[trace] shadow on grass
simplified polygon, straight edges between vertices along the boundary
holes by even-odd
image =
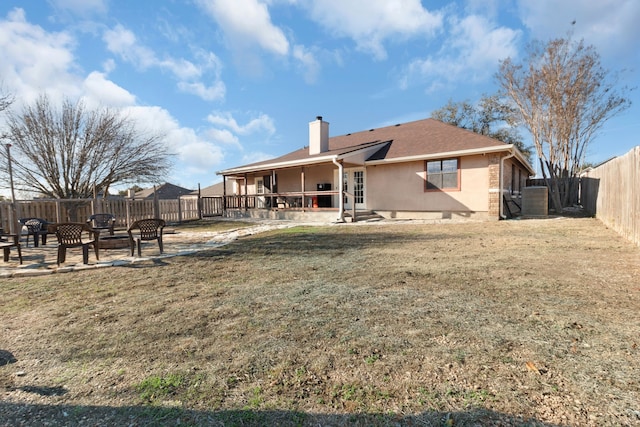
[[[247,254],[278,255],[300,254],[304,252],[318,252],[326,254],[332,251],[336,252],[370,248],[382,248],[389,249],[395,246],[402,246],[412,242],[419,242],[445,240],[466,239],[470,237],[460,233],[454,234],[430,233],[391,233],[387,232],[361,233],[320,232],[304,230],[299,232],[292,232],[287,230],[243,238],[222,247],[211,251],[204,251],[189,256],[201,256],[205,257],[236,254],[241,255]]]
[[[4,350],[0,349],[0,366],[3,366],[8,364],[17,362],[17,360],[12,353],[6,350]]]
[[[47,425],[66,426],[89,425],[103,426],[120,425],[150,426],[167,425],[196,426],[381,426],[490,426],[495,425],[552,427],[556,424],[545,423],[534,419],[518,417],[483,409],[474,409],[463,412],[426,412],[414,415],[405,416],[393,414],[320,414],[292,411],[268,410],[263,411],[247,409],[240,410],[198,411],[174,407],[138,406],[111,407],[107,406],[39,405],[0,402],[0,413],[3,417],[1,426],[26,425]]]

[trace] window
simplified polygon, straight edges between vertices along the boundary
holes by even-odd
[[[263,194],[265,193],[264,188],[264,182],[262,178],[257,178],[255,182],[256,182],[256,194]]]
[[[426,190],[434,190],[459,189],[459,181],[458,158],[454,159],[448,159],[432,161],[427,161],[426,166],[427,171],[426,184]]]

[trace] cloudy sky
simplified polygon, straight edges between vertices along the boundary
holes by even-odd
[[[621,85],[638,86],[640,58],[640,3],[636,0],[478,0],[456,1],[382,0],[151,0],[1,0],[0,5],[0,80],[5,91],[16,95],[15,109],[45,92],[55,101],[83,98],[89,106],[105,105],[125,109],[140,125],[164,132],[169,149],[177,154],[168,182],[196,189],[220,181],[215,171],[284,154],[308,144],[308,123],[320,115],[329,122],[331,136],[429,117],[432,111],[451,101],[476,100],[482,95],[496,92],[494,76],[501,58],[523,58],[527,42],[565,36],[569,30],[597,48],[607,69],[620,71]],[[619,155],[640,144],[640,95],[635,91],[628,93],[634,104],[624,114],[608,122],[589,151],[588,161],[596,162]]]

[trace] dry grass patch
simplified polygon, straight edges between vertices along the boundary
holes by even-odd
[[[640,423],[640,335],[640,251],[592,218],[555,220],[437,225],[354,225],[294,228],[242,239],[225,247],[185,257],[70,274],[6,280],[0,288],[0,314],[4,320],[1,348],[17,360],[0,367],[1,409],[12,423],[29,410],[33,416],[122,424],[173,423],[223,425],[478,425],[631,425]]]

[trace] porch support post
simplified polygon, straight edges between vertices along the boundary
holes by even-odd
[[[302,210],[304,213],[305,209],[305,194],[304,196],[305,188],[305,169],[303,165],[301,168],[301,204]]]
[[[273,194],[278,192],[274,191],[277,190],[276,176],[276,172],[275,169],[271,171],[272,175],[271,192]],[[277,208],[277,196],[275,199],[272,195],[271,198],[271,209]]]
[[[222,212],[223,216],[226,216],[227,205],[227,201],[226,184],[226,175],[223,175],[223,191],[222,208]]]
[[[343,166],[342,162],[337,160],[337,157],[333,157],[332,161],[338,168],[338,181],[339,191],[338,193],[339,197],[338,202],[339,212],[339,216],[336,220],[340,222],[345,222],[344,215],[344,177]]]
[[[245,214],[248,210],[248,175],[246,172],[244,175],[244,188],[245,208]]]

